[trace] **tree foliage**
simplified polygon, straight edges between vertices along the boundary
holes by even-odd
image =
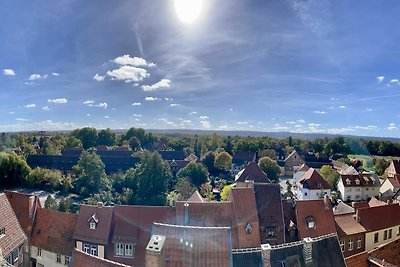
[[[57,170],[44,169],[39,167],[35,167],[29,174],[26,179],[26,181],[27,185],[31,187],[42,188],[46,187],[51,190],[55,190],[61,187],[63,181],[63,177],[61,172]]]
[[[201,162],[205,165],[210,175],[216,175],[218,171],[217,170],[214,165],[215,159],[216,156],[214,152],[210,151],[203,155],[202,159],[201,157]]]
[[[332,169],[332,167],[328,165],[325,165],[321,167],[320,171],[320,175],[327,181],[331,188],[332,189],[336,186],[340,175],[336,170]]]
[[[232,161],[232,156],[228,153],[224,151],[219,153],[215,156],[214,165],[217,170],[222,171],[229,171],[231,167]]]
[[[276,161],[268,157],[263,157],[259,159],[258,164],[261,169],[265,172],[270,180],[273,181],[277,182],[279,180],[278,176],[280,173],[280,169]]]
[[[199,188],[200,185],[207,182],[208,181],[208,177],[209,175],[207,169],[201,164],[193,162],[192,162],[187,165],[187,166],[183,168],[177,173],[177,177],[179,178],[183,178],[185,177],[189,179],[195,187]]]
[[[113,146],[114,145],[116,141],[116,137],[114,132],[109,128],[101,130],[98,133],[97,141],[97,145]]]
[[[97,138],[97,132],[95,128],[91,127],[85,127],[81,129],[77,129],[72,132],[71,131],[71,135],[75,137],[80,140],[84,149],[88,149],[96,146]]]
[[[56,210],[58,209],[58,205],[55,199],[49,194],[45,201],[44,206],[45,208],[50,209]]]
[[[6,152],[0,152],[0,185],[5,186],[18,186],[22,184],[25,180],[26,176],[28,175],[31,170],[27,164],[24,158],[18,155],[13,152],[10,153]]]
[[[232,189],[232,186],[231,185],[228,185],[224,186],[221,192],[221,200],[223,201],[227,201],[230,193]]]

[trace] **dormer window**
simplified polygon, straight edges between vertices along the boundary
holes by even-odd
[[[96,229],[97,227],[98,221],[99,221],[95,212],[89,219],[88,221],[89,223],[89,228],[92,229]]]
[[[252,232],[252,227],[250,223],[247,223],[245,229],[246,234],[251,234]]]
[[[4,236],[5,236],[5,228],[0,228],[0,238]]]
[[[319,182],[317,185],[318,188],[321,188],[322,186],[321,182],[320,184]]]
[[[346,179],[347,186],[348,185],[352,184],[350,183],[352,182],[348,179]]]
[[[305,220],[307,228],[310,229],[315,229],[316,225],[315,220],[315,218],[311,216],[307,216]]]
[[[355,181],[357,186],[358,185],[360,184],[360,180],[356,179]]]

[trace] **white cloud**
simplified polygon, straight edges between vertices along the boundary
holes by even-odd
[[[161,121],[170,126],[177,126],[174,122],[170,121],[166,118],[160,118],[159,121]]]
[[[155,97],[145,97],[145,101],[152,101],[161,100],[159,98]]]
[[[308,126],[313,127],[319,127],[320,125],[321,124],[313,123],[309,123]]]
[[[194,115],[198,113],[195,111],[193,111],[188,114],[190,115]]]
[[[145,91],[152,91],[156,90],[160,88],[169,88],[170,86],[171,80],[167,79],[161,79],[160,81],[152,85],[142,85],[141,88]]]
[[[48,106],[44,106],[42,109],[42,110],[47,111],[51,110],[50,109]]]
[[[230,108],[229,111],[233,111],[233,108]]]
[[[355,129],[368,130],[373,130],[377,128],[377,126],[373,125],[370,125],[366,126],[354,126]]]
[[[204,116],[200,116],[200,119],[204,120],[209,119],[209,118],[210,117],[206,116],[202,115]]]
[[[136,117],[142,117],[142,114],[134,114],[131,116]]]
[[[328,129],[327,132],[331,134],[337,134],[347,132],[354,131],[354,129],[348,128],[342,127],[344,128],[336,128]]]
[[[289,128],[285,126],[281,126],[280,124],[275,124],[273,128],[271,129],[278,131],[285,130],[289,130]]]
[[[376,77],[378,83],[381,83],[384,79],[386,77],[382,76],[377,76],[379,77]]]
[[[102,108],[107,108],[108,106],[109,105],[105,102],[102,102],[94,106]]]
[[[27,108],[35,108],[36,106],[36,104],[28,104],[23,107]]]
[[[132,106],[141,106],[141,103],[139,102],[136,102],[132,103]]]
[[[367,113],[368,112],[372,112],[374,110],[371,108],[366,108]]]
[[[346,109],[346,106],[342,105],[337,108],[341,109]]]
[[[249,123],[246,121],[240,121],[236,123],[239,125],[246,125]]]
[[[293,126],[296,128],[303,128],[303,125],[297,124]]]
[[[386,128],[389,130],[398,130],[398,128],[395,123],[390,123],[388,127]]]
[[[294,121],[289,121],[285,123],[289,124],[296,124],[296,122]]]
[[[318,114],[324,115],[328,113],[326,111],[314,110],[313,113]]]
[[[27,122],[31,120],[29,120],[24,118],[17,118],[17,121],[21,122],[25,122],[23,123],[19,123],[8,125],[0,125],[0,131],[38,131],[43,130],[47,131],[56,130],[72,130],[78,128],[80,128],[80,126],[74,123],[70,122],[54,122],[50,120],[48,120],[37,122]]]
[[[190,124],[193,122],[190,120],[183,120],[182,123],[186,124]]]
[[[103,117],[106,119],[108,119],[111,118],[107,115]]]
[[[172,107],[176,107],[181,105],[179,104],[177,104],[173,103],[169,105]]]
[[[93,100],[86,100],[88,101],[84,101],[83,104],[86,105],[93,106],[94,102]]]
[[[48,103],[63,104],[67,103],[69,101],[65,98],[59,98],[57,99],[48,99]]]
[[[7,112],[11,115],[16,113],[13,111]]]
[[[165,99],[165,101],[173,101],[173,98],[169,98],[167,97],[163,99]]]
[[[13,69],[3,69],[3,75],[8,76],[14,76],[16,75]]]
[[[305,120],[301,119],[296,120],[297,123],[305,123]]]
[[[100,76],[102,75],[95,74],[93,78],[93,80],[100,81],[104,81],[105,77],[106,76]]]
[[[140,57],[130,57],[130,55],[124,55],[114,59],[113,62],[118,64],[121,65],[143,66],[146,67],[153,67],[157,65],[154,63],[149,63],[144,59]]]
[[[36,80],[45,79],[49,76],[46,74],[42,75],[38,74],[32,74],[28,79],[28,80],[32,81]]]
[[[29,121],[29,119],[21,118],[16,118],[17,121]]]
[[[394,79],[390,80],[390,83],[399,83],[399,80],[397,79]]]
[[[52,75],[55,76],[60,76],[60,74],[56,72],[53,72]]]
[[[121,80],[129,82],[136,82],[141,81],[145,78],[149,77],[151,75],[144,69],[126,65],[124,65],[117,69],[115,69],[111,71],[107,71],[107,75],[111,77],[112,77],[113,80]]]
[[[206,120],[204,120],[200,121],[200,122],[203,128],[210,129],[211,127],[211,126],[210,122]]]
[[[87,117],[90,117],[92,115],[90,114],[86,114]]]

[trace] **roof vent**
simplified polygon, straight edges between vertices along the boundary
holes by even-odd
[[[101,208],[103,207],[103,202],[99,201],[97,204],[98,207]]]

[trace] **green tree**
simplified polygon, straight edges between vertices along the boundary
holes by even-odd
[[[210,152],[205,153],[203,157],[201,158],[201,162],[205,165],[208,171],[211,175],[216,175],[218,171],[216,169],[214,165],[215,157],[216,156],[215,153],[210,151]]]
[[[196,189],[193,185],[191,181],[186,177],[182,177],[180,178],[179,178],[175,187],[175,191],[177,192],[178,196],[176,200],[185,201],[196,191]]]
[[[65,147],[68,148],[82,148],[82,143],[79,139],[72,135],[70,135],[66,141]]]
[[[86,151],[83,151],[77,165],[73,166],[76,177],[74,188],[83,196],[88,196],[91,194],[99,193],[101,189],[105,189],[109,186],[109,182],[107,177],[105,173],[105,166],[98,155],[94,153],[90,153]]]
[[[97,141],[97,145],[113,146],[115,144],[116,140],[115,133],[109,128],[101,130],[98,133]]]
[[[215,156],[214,165],[217,170],[222,171],[229,171],[231,167],[232,161],[232,156],[228,154],[230,153],[224,152],[220,152]]]
[[[280,169],[276,161],[268,157],[263,157],[259,159],[258,164],[261,169],[265,172],[270,180],[275,182],[279,181],[278,175],[280,174]]]
[[[374,165],[376,173],[381,176],[385,173],[386,170],[390,163],[383,158],[374,157],[373,160]]]
[[[47,209],[51,209],[56,210],[58,209],[58,205],[54,198],[49,194],[45,201],[44,206]]]
[[[131,148],[131,149],[135,150],[140,148],[141,146],[141,144],[138,138],[134,136],[132,137],[128,140],[129,145]]]
[[[31,170],[23,157],[18,155],[13,152],[9,153],[10,152],[0,152],[0,186],[19,186],[25,181],[26,177],[30,172]]]
[[[285,199],[289,199],[287,198],[293,199],[295,198],[295,194],[294,196],[292,189],[293,186],[289,180],[287,180],[286,183],[286,191],[283,196],[284,196]]]
[[[70,201],[66,198],[62,197],[60,200],[58,210],[62,212],[69,212],[71,207],[71,205]]]
[[[181,178],[185,177],[189,179],[195,187],[199,188],[200,185],[207,182],[208,181],[208,177],[209,175],[207,170],[202,164],[194,163],[196,162],[192,162],[187,165],[187,166],[183,168],[177,173],[177,178]]]
[[[95,128],[91,127],[85,127],[81,129],[77,129],[72,132],[71,131],[71,135],[75,137],[80,140],[84,149],[88,149],[96,146],[97,136],[97,132]]]
[[[168,183],[172,178],[172,174],[169,166],[167,162],[162,159],[158,153],[154,153],[146,152],[142,157],[140,164],[136,168],[136,173],[138,180],[138,184],[137,203],[141,205],[149,205],[153,206],[166,204],[167,190]]]
[[[332,169],[332,167],[328,165],[325,165],[321,167],[320,171],[320,175],[327,181],[331,188],[332,189],[335,187],[339,179],[340,175],[336,170]]]
[[[221,192],[221,200],[223,201],[227,201],[230,193],[232,189],[232,186],[231,185],[228,185],[224,186]]]
[[[39,167],[35,167],[29,174],[26,179],[26,183],[31,187],[35,187],[39,188],[48,187],[52,190],[56,190],[57,189],[61,186],[63,179],[62,173],[60,171],[56,170],[44,169]]]

